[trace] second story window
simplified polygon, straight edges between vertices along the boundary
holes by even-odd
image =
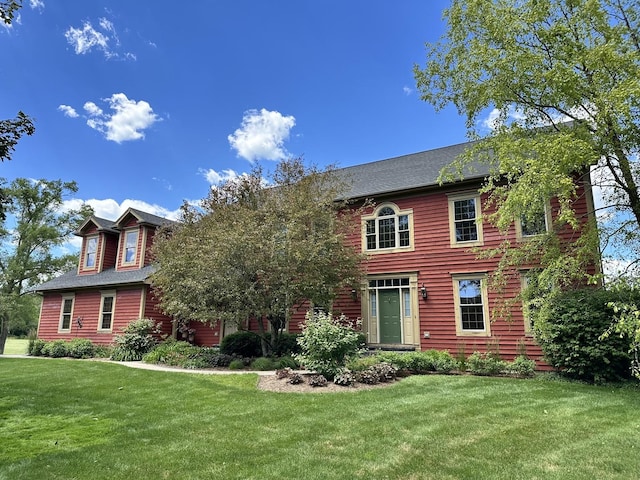
[[[482,245],[483,241],[482,234],[482,224],[480,218],[480,200],[476,193],[467,195],[458,195],[449,197],[449,210],[451,237],[451,246],[473,246]]]
[[[125,242],[123,254],[123,264],[130,264],[135,263],[136,259],[137,248],[138,242],[138,230],[134,230],[126,232],[125,237]]]
[[[85,257],[85,268],[93,268],[96,266],[98,238],[96,237],[91,237],[87,239]]]
[[[544,234],[548,231],[550,222],[547,211],[550,209],[545,205],[536,210],[528,216],[524,216],[519,219],[516,225],[517,233],[519,238],[531,237]]]
[[[371,216],[364,217],[364,236],[363,240],[364,250],[370,252],[385,251],[406,250],[412,248],[412,211],[409,210],[401,211],[394,205],[381,205]]]

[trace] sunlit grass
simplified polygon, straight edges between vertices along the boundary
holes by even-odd
[[[28,349],[28,339],[7,338],[5,345],[4,354],[26,354]]]
[[[626,479],[636,477],[640,469],[640,390],[632,388],[605,388],[565,382],[464,376],[413,376],[384,389],[332,394],[294,394],[257,391],[255,375],[207,376],[136,370],[117,365],[86,361],[0,358],[0,479],[159,479],[163,478],[196,479],[420,479],[463,478]]]

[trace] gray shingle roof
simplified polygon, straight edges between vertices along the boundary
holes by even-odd
[[[450,164],[472,144],[468,142],[465,143],[373,162],[347,167],[337,170],[337,174],[345,180],[350,186],[343,198],[355,199],[424,188],[438,185],[438,177],[442,169]],[[464,173],[465,179],[485,178],[489,170],[483,165],[474,165],[474,169],[467,169]]]
[[[76,270],[72,270],[34,288],[35,292],[55,291],[90,288],[113,287],[122,285],[146,283],[147,279],[155,270],[154,266],[150,265],[139,269],[133,270],[117,271],[113,268],[104,271],[96,274],[90,274],[78,275]]]
[[[144,224],[154,226],[161,226],[175,223],[175,222],[166,218],[155,215],[139,210],[133,208],[129,208],[115,223],[114,221],[114,227],[118,228],[121,221],[129,214],[134,215],[138,220],[138,224]]]

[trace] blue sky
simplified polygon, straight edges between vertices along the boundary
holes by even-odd
[[[20,141],[11,161],[0,164],[0,176],[76,180],[80,188],[74,201],[89,201],[99,216],[114,219],[129,205],[164,216],[174,216],[182,202],[203,198],[212,184],[230,175],[249,171],[256,161],[268,169],[280,158],[303,156],[309,164],[349,166],[466,141],[464,121],[452,108],[437,113],[417,95],[411,66],[426,62],[425,42],[437,40],[443,32],[442,11],[449,3],[443,0],[262,1],[254,0],[195,1],[185,6],[165,1],[25,0],[18,18],[10,28],[0,27],[0,118],[13,118],[20,109],[36,119],[36,134]]]

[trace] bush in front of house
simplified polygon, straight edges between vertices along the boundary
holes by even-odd
[[[353,329],[352,323],[343,315],[335,319],[330,313],[309,311],[306,316],[305,322],[302,326],[302,333],[297,340],[301,348],[301,353],[293,356],[297,361],[306,368],[324,376],[329,379],[334,379],[335,375],[343,369],[348,361],[354,358],[363,351],[364,346],[362,334]]]
[[[631,361],[629,353],[630,339],[616,334],[601,338],[613,323],[615,314],[612,308],[607,305],[611,302],[625,301],[638,296],[637,292],[611,291],[599,289],[582,289],[561,293],[547,300],[534,317],[534,330],[537,342],[541,347],[547,362],[565,376],[594,383],[625,380],[631,377]]]
[[[94,344],[88,339],[82,338],[75,338],[68,342],[67,348],[68,352],[68,356],[73,358],[80,359],[92,358],[95,356],[96,348]]]
[[[220,353],[239,357],[254,358],[262,356],[261,339],[257,334],[245,331],[238,331],[225,336],[220,343]]]
[[[64,340],[54,340],[46,344],[43,349],[43,355],[54,358],[59,358],[68,356],[68,342]]]
[[[114,336],[114,340],[115,346],[111,355],[111,360],[122,361],[138,361],[155,346],[158,342],[155,334],[159,333],[159,325],[151,319],[138,319],[129,323],[123,330],[122,334]]]
[[[44,349],[47,343],[47,342],[41,339],[33,339],[29,341],[28,350],[28,354],[34,356],[44,356]]]
[[[259,357],[251,362],[250,366],[251,370],[263,371],[270,370],[276,370],[276,364],[273,359],[266,357]]]
[[[506,371],[508,374],[520,377],[529,377],[534,375],[536,366],[535,361],[528,358],[524,355],[519,355],[511,362],[507,364]]]
[[[497,375],[503,372],[507,369],[507,362],[503,361],[496,354],[489,352],[482,353],[475,350],[466,360],[468,370],[475,375]]]

